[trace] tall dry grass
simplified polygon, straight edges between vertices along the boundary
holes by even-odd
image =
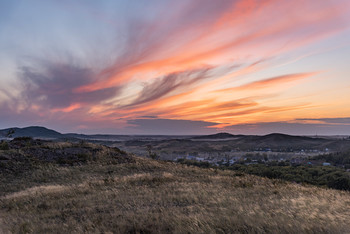
[[[350,193],[339,191],[295,184],[247,175],[237,175],[232,171],[204,169],[170,163],[138,158],[134,163],[130,163],[110,165],[98,163],[71,167],[55,167],[49,182],[30,187],[19,191],[6,192],[0,199],[0,224],[2,233],[350,233]],[[48,172],[44,171],[41,176],[46,176]],[[23,182],[32,178],[23,178]],[[41,177],[37,173],[35,178]]]

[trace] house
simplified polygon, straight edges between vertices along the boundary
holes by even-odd
[[[230,165],[234,164],[236,161],[237,160],[231,159],[230,158],[229,163]]]
[[[196,157],[194,156],[190,156],[190,155],[185,158],[188,160],[196,160]]]

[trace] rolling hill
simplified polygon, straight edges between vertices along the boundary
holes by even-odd
[[[216,133],[218,134],[206,135],[193,137],[192,139],[203,140],[209,140],[214,139],[212,140],[219,139],[227,139],[240,137],[243,135],[233,135],[229,133]]]
[[[151,136],[143,135],[138,136],[98,134],[94,135],[88,135],[72,133],[64,134],[58,132],[44,127],[33,126],[24,128],[11,128],[0,130],[0,136],[4,137],[12,130],[14,131],[11,137],[22,137],[26,136],[35,138],[50,139],[58,139],[85,140],[109,145],[113,145],[128,150],[140,152],[144,149],[146,145],[151,144],[157,149],[166,150],[169,152],[181,151],[206,152],[223,151],[233,149],[239,149],[243,151],[250,150],[270,149],[274,151],[279,151],[300,150],[304,149],[313,150],[322,150],[329,149],[333,151],[342,151],[350,149],[350,139],[327,138],[300,136],[293,136],[285,134],[275,133],[262,136],[246,135],[235,135],[227,133],[221,133],[209,135],[193,136]]]
[[[348,192],[303,185],[253,176],[232,171],[198,168],[169,162],[150,160],[129,155],[117,149],[89,143],[54,142],[35,140],[21,144],[20,140],[13,140],[8,150],[0,150],[0,225],[0,233],[348,233],[350,224],[350,212],[348,208],[350,201],[350,193]]]
[[[65,136],[56,131],[39,126],[32,126],[30,127],[20,128],[14,127],[16,128],[12,128],[4,129],[0,130],[0,135],[4,136],[3,137],[7,136],[7,134],[13,132],[10,136],[11,137],[24,137],[43,138],[61,138]]]

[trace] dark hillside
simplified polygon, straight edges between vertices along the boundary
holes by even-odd
[[[293,136],[284,134],[275,133],[262,136],[246,136],[236,141],[237,145],[243,148],[269,148],[273,150],[287,150],[316,149],[322,149],[326,147],[325,144],[333,142],[333,140],[326,139],[320,138],[314,138],[302,136]]]
[[[44,127],[36,126],[30,126],[32,127],[18,128],[11,128],[0,130],[0,134],[3,136],[5,136],[11,132],[10,137],[25,137],[44,138],[62,138],[63,136],[62,134],[58,132]]]
[[[234,135],[227,133],[216,133],[218,134],[208,135],[198,136],[191,138],[194,139],[220,139],[235,138],[243,135]]]

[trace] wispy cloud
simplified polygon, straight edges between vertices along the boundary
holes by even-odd
[[[323,124],[327,124],[344,125],[350,125],[350,117],[344,117],[342,118],[302,118],[296,119],[296,121],[315,122],[317,122]]]
[[[32,67],[22,67],[20,71],[20,77],[22,84],[24,87],[22,94],[29,104],[39,105],[43,107],[55,110],[61,109],[67,112],[78,108],[82,105],[92,105],[116,96],[121,87],[114,87],[88,92],[80,93],[76,93],[74,89],[84,84],[89,83],[95,79],[95,73],[90,69],[72,65],[70,64],[64,64],[48,62],[45,62],[34,68]]]
[[[274,86],[283,85],[289,84],[291,82],[300,80],[305,79],[314,75],[318,74],[318,72],[311,72],[309,73],[305,73],[291,74],[274,77],[252,82],[247,84],[236,87],[226,89],[218,90],[217,92],[237,91],[252,90],[267,88],[273,88]]]
[[[158,78],[151,83],[145,84],[142,90],[139,94],[137,98],[130,104],[127,106],[132,106],[141,104],[156,100],[165,96],[174,94],[174,92],[180,92],[184,89],[186,90],[192,88],[191,86],[194,84],[204,80],[209,77],[208,74],[211,68],[204,68],[198,70],[188,71],[176,73],[172,73],[162,78]]]
[[[350,125],[346,124],[333,125],[333,124],[308,123],[280,122],[257,122],[259,123],[241,124],[226,126],[225,130],[237,133],[251,134],[255,134],[262,135],[272,133],[281,133],[297,135],[349,135]]]
[[[344,13],[340,4],[327,9],[327,3],[317,7],[315,2],[294,1],[288,3],[275,0],[262,2],[258,1],[238,1],[234,2],[224,1],[213,5],[211,1],[201,1],[199,8],[196,1],[190,1],[180,7],[175,5],[171,14],[161,14],[161,20],[136,20],[131,22],[128,34],[127,42],[124,46],[124,51],[112,66],[106,68],[101,72],[99,81],[80,87],[80,91],[104,88],[126,82],[138,74],[157,71],[161,74],[168,74],[180,71],[196,69],[206,63],[222,61],[232,53],[236,54],[236,57],[254,53],[258,56],[266,56],[266,52],[270,56],[278,55],[296,47],[319,40],[322,36],[341,29],[344,24],[338,24],[335,28],[333,23],[338,21]],[[290,17],[283,17],[280,12],[288,11]],[[295,43],[290,40],[294,38],[299,38]],[[305,33],[310,30],[312,34]]]

